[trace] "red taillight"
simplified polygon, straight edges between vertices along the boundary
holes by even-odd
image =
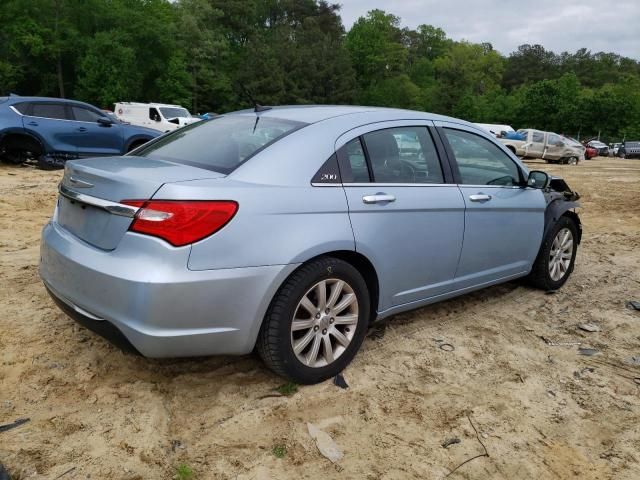
[[[140,208],[129,228],[130,231],[162,238],[174,246],[181,246],[193,243],[213,234],[225,226],[233,217],[238,209],[238,204],[233,201],[190,201],[156,200],[123,200],[122,203]]]

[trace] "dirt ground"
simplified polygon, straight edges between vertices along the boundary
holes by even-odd
[[[467,459],[486,452],[457,469],[449,478],[481,479],[638,479],[640,475],[640,383],[640,366],[634,366],[631,357],[640,355],[640,314],[625,307],[626,300],[640,299],[640,161],[597,158],[575,167],[531,164],[563,177],[582,194],[584,235],[573,276],[561,291],[550,295],[513,282],[395,317],[371,335],[344,376],[350,388],[344,390],[329,382],[282,396],[277,389],[284,383],[253,357],[157,361],[124,354],[60,313],[46,294],[37,274],[40,229],[53,211],[60,172],[39,171],[31,167],[0,166],[0,425],[28,416],[30,422],[0,434],[0,458],[14,478],[23,479],[266,479],[313,478],[368,479],[443,478]],[[335,465],[321,455],[305,424],[309,421],[331,435],[345,456]],[[577,342],[600,352],[592,357],[579,355]],[[587,322],[598,325],[600,332],[583,332],[576,325]],[[453,438],[461,440],[445,449],[441,443]],[[443,342],[455,346],[454,352],[439,348]]]

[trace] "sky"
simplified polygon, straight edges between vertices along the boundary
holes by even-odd
[[[595,0],[443,0],[401,0],[332,0],[342,5],[341,16],[347,31],[357,19],[368,11],[377,8],[400,17],[402,26],[414,28],[421,24],[430,24],[443,29],[449,38],[456,40],[464,39],[475,43],[490,42],[496,50],[506,55],[515,50],[520,44],[539,44],[558,53],[565,51],[574,52],[583,46],[595,53],[601,51],[612,52],[640,60],[640,0],[599,1]]]

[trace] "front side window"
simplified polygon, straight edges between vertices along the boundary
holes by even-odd
[[[53,119],[67,119],[65,108],[65,106],[61,104],[47,103],[35,103],[32,107],[32,111],[31,115],[37,117]]]
[[[72,110],[75,120],[79,121],[88,122],[97,122],[98,119],[103,117],[97,113],[93,111],[83,107],[75,106],[71,106]]]
[[[157,121],[157,122],[161,121],[161,117],[157,109],[155,108],[150,108],[149,111],[149,116],[150,120]]]
[[[144,147],[136,156],[155,158],[198,167],[228,174],[259,151],[277,141],[286,135],[306,125],[305,123],[269,117],[260,117],[253,115],[222,115],[205,122],[198,122],[181,128]]]
[[[444,183],[442,171],[435,146],[426,127],[400,127],[380,130],[365,134],[363,137],[370,162],[374,183]]]
[[[445,134],[456,159],[462,184],[473,185],[488,185],[515,186],[521,184],[521,176],[519,167],[499,147],[483,137],[465,131],[450,129],[445,129]]]
[[[555,134],[550,134],[548,140],[549,145],[558,146],[562,144],[562,140],[561,137]]]

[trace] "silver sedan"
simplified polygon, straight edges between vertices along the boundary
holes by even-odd
[[[153,358],[258,352],[272,370],[299,383],[314,383],[336,375],[353,359],[372,321],[522,276],[543,289],[558,289],[571,275],[581,231],[576,194],[562,180],[528,168],[493,137],[468,122],[421,112],[379,108],[308,106],[248,110],[217,116],[156,139],[125,156],[93,158],[67,162],[54,215],[42,233],[40,275],[56,303],[77,321],[130,350]]]

